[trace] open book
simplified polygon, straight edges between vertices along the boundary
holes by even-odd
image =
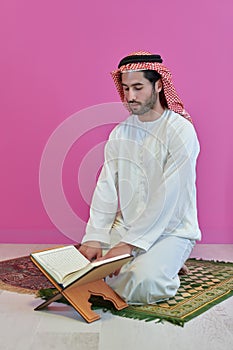
[[[91,262],[83,255],[73,246],[70,246],[61,247],[38,252],[31,253],[32,260],[42,267],[56,282],[64,288],[67,286],[80,279],[83,278],[85,283],[100,279],[101,279],[112,273],[126,263],[132,259],[132,255],[126,254],[112,258],[107,259],[100,261],[96,261]]]

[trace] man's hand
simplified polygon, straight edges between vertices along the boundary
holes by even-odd
[[[102,250],[100,242],[96,241],[89,241],[83,244],[79,247],[79,250],[88,260],[92,261],[90,260],[98,259],[102,257]]]
[[[133,246],[129,244],[120,242],[121,243],[119,243],[108,251],[107,254],[100,260],[110,258],[121,255],[126,254],[131,254],[132,250],[134,246]]]
[[[125,254],[131,254],[132,250],[135,247],[129,244],[125,243],[120,242],[122,243],[119,243],[108,251],[102,258],[98,259],[99,260],[103,260]],[[120,269],[119,269],[114,272],[114,273],[109,276],[112,277],[112,275],[118,275],[120,271]]]

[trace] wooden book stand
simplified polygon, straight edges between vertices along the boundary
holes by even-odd
[[[50,281],[55,287],[59,292],[34,309],[36,310],[41,310],[45,308],[53,302],[57,301],[63,297],[67,300],[82,317],[89,323],[100,319],[100,316],[91,309],[91,304],[89,301],[91,295],[104,297],[103,298],[112,302],[116,309],[120,310],[125,308],[129,305],[124,302],[120,296],[113,291],[104,281],[103,279],[99,279],[95,278],[94,273],[89,275],[85,278],[78,280],[68,286],[63,288],[57,283],[51,277],[37,262],[32,256],[31,258],[33,262],[42,272]]]

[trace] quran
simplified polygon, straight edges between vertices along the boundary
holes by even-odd
[[[79,281],[79,285],[102,279],[117,270],[124,264],[131,260],[132,258],[131,254],[126,254],[103,260],[91,262],[72,245],[68,246],[60,247],[37,252],[31,253],[31,257],[38,267],[47,272],[48,275],[58,284],[63,288],[68,286],[75,282]]]

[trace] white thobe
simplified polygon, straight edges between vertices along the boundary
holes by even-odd
[[[104,246],[111,243],[111,232],[113,227],[118,231],[121,241],[128,243],[147,251],[158,240],[161,235],[173,235],[194,240],[199,240],[201,236],[197,218],[195,176],[196,161],[199,151],[199,144],[195,130],[192,124],[180,115],[170,110],[165,110],[160,118],[152,122],[141,122],[137,115],[131,115],[113,130],[105,147],[105,162],[98,181],[93,197],[90,210],[90,216],[82,243],[93,240],[102,242]]]

